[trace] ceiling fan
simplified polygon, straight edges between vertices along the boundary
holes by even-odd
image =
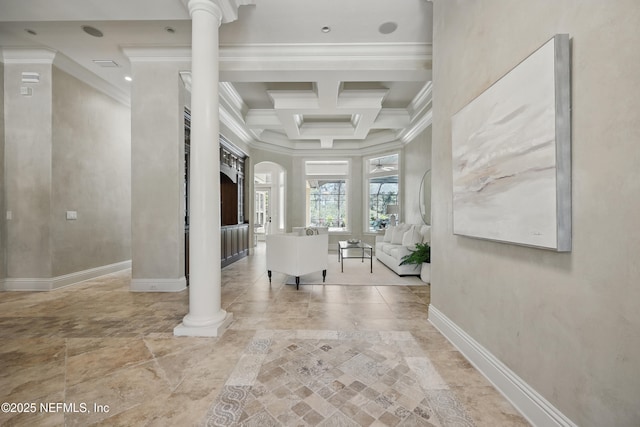
[[[392,166],[384,166],[379,159],[375,165],[373,172],[390,171],[396,169]]]

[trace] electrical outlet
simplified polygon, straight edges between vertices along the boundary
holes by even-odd
[[[66,219],[69,220],[76,220],[77,218],[77,211],[66,211]]]

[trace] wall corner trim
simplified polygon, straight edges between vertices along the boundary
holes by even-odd
[[[180,278],[172,279],[131,279],[130,291],[134,292],[179,292],[185,290],[187,285],[185,276]]]
[[[574,423],[538,393],[529,385],[512,371],[498,359],[436,308],[430,305],[428,319],[468,360],[480,373],[484,375],[509,402],[534,426],[547,426],[578,427]]]
[[[79,283],[91,279],[131,268],[131,260],[111,264],[98,267],[51,278],[5,278],[4,283],[4,291],[49,291]]]

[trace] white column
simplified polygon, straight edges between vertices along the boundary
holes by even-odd
[[[219,133],[219,101],[218,97],[219,69],[218,63],[219,45],[219,28],[223,15],[222,10],[212,0],[189,0],[188,6],[192,19],[192,67],[190,195],[190,252],[189,313],[184,317],[183,322],[174,329],[174,335],[183,336],[219,336],[232,320],[232,315],[221,308],[220,198]]]

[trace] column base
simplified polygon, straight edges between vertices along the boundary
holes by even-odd
[[[215,324],[204,326],[185,326],[183,322],[174,328],[174,336],[208,337],[216,337],[221,336],[233,320],[233,314],[228,312],[223,320]]]

